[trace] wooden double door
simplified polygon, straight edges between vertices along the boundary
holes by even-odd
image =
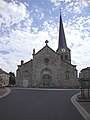
[[[43,86],[45,87],[49,87],[50,85],[50,80],[51,78],[49,74],[45,74],[44,76],[43,74]]]

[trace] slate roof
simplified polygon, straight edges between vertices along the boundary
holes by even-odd
[[[84,71],[88,70],[89,71],[90,71],[90,67],[89,67],[82,69],[81,72]]]
[[[4,73],[8,75],[10,74],[0,68],[0,74]]]
[[[66,50],[67,47],[65,35],[63,25],[61,14],[60,15],[60,19],[59,32],[59,38],[58,45],[58,49],[61,48],[65,48]]]

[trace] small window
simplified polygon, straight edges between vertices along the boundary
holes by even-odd
[[[23,74],[24,79],[25,78],[29,77],[29,73],[28,70],[25,70]]]
[[[69,71],[66,71],[66,79],[69,79]]]
[[[67,60],[68,59],[68,55],[65,55],[65,59]]]
[[[61,55],[61,59],[63,59],[63,55]]]

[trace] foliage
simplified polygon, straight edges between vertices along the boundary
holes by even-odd
[[[10,77],[9,78],[9,84],[11,85],[15,85],[15,74],[13,72],[9,72]]]

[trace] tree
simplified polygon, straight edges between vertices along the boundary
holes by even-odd
[[[15,74],[13,72],[9,72],[10,77],[9,78],[9,84],[11,85],[15,85]]]

